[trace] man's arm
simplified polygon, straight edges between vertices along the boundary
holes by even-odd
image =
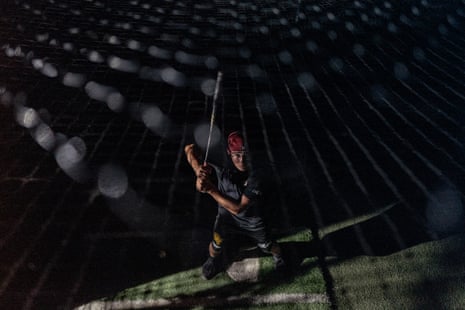
[[[212,171],[212,167],[206,164],[202,164],[201,157],[199,154],[197,147],[193,144],[188,144],[190,145],[186,145],[184,149],[186,156],[188,162],[194,171],[197,178],[196,181],[196,189],[200,192],[205,193],[205,191],[202,187],[202,180],[208,179]]]
[[[195,175],[198,177],[202,166],[200,156],[196,147],[195,144],[187,144],[184,149],[186,156],[188,162],[194,171]]]
[[[234,201],[217,190],[218,191],[211,191],[207,192],[216,202],[231,213],[235,215],[239,214],[242,211],[247,207],[250,201],[250,200],[247,196],[243,195],[242,194],[241,199],[239,203],[238,203]]]
[[[238,202],[232,199],[220,192],[216,186],[209,180],[208,176],[202,176],[198,178],[200,182],[198,190],[204,193],[207,193],[221,206],[231,213],[235,215],[239,214],[242,211],[247,207],[250,202],[250,200],[246,195],[242,195],[240,201]]]

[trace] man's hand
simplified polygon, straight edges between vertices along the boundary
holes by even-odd
[[[196,172],[196,176],[199,178],[207,178],[211,175],[212,171],[212,167],[205,163],[201,166],[200,166]]]
[[[197,177],[196,182],[196,188],[199,192],[204,193],[210,193],[214,191],[217,191],[217,188],[213,183],[208,176],[205,176],[201,177]]]
[[[212,167],[205,163],[201,166],[200,166],[196,174],[197,174],[196,187],[198,191],[204,193],[208,193],[214,190],[217,190],[217,188],[213,183],[211,179]]]

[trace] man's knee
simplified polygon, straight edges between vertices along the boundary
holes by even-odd
[[[221,235],[219,233],[215,232],[214,232],[213,236],[213,240],[211,242],[209,246],[209,252],[210,256],[214,257],[220,254],[222,250],[223,239]]]
[[[220,246],[216,245],[214,241],[212,241],[209,245],[209,254],[211,257],[215,257],[219,255],[221,253],[222,249]]]
[[[259,243],[257,244],[260,249],[266,254],[279,255],[281,254],[281,250],[279,245],[277,242],[273,241],[266,241],[268,242]]]

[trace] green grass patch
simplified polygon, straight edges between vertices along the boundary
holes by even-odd
[[[236,296],[247,297],[261,295],[303,293],[325,294],[325,283],[322,275],[316,263],[316,258],[305,258],[296,272],[291,275],[285,276],[278,274],[274,269],[272,257],[261,257],[258,282],[246,282],[236,283],[223,273],[208,281],[201,278],[201,269],[197,268],[184,271],[166,276],[147,283],[126,289],[113,296],[102,299],[102,301],[116,301],[139,300],[186,298],[214,296]],[[292,304],[265,305],[268,309],[329,309],[329,305],[316,303],[298,305]],[[308,242],[311,237],[309,230],[302,230],[290,236],[280,239],[280,242]],[[261,309],[265,306],[247,307],[251,309]]]
[[[388,256],[380,257],[370,257],[364,256],[334,263],[329,262],[330,270],[333,277],[338,308],[345,309],[463,309],[465,305],[465,236],[459,235],[442,240],[422,244]]]

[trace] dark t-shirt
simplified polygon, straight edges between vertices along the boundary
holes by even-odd
[[[236,215],[231,213],[219,205],[218,210],[219,215],[227,218],[231,218],[239,227],[250,230],[258,229],[262,229],[264,224],[261,215],[261,206],[263,198],[263,194],[262,183],[257,173],[251,172],[242,172],[234,168],[225,168],[214,165],[210,165],[215,169],[218,181],[218,188],[220,192],[239,203],[242,195],[245,195],[250,201],[246,208]]]

